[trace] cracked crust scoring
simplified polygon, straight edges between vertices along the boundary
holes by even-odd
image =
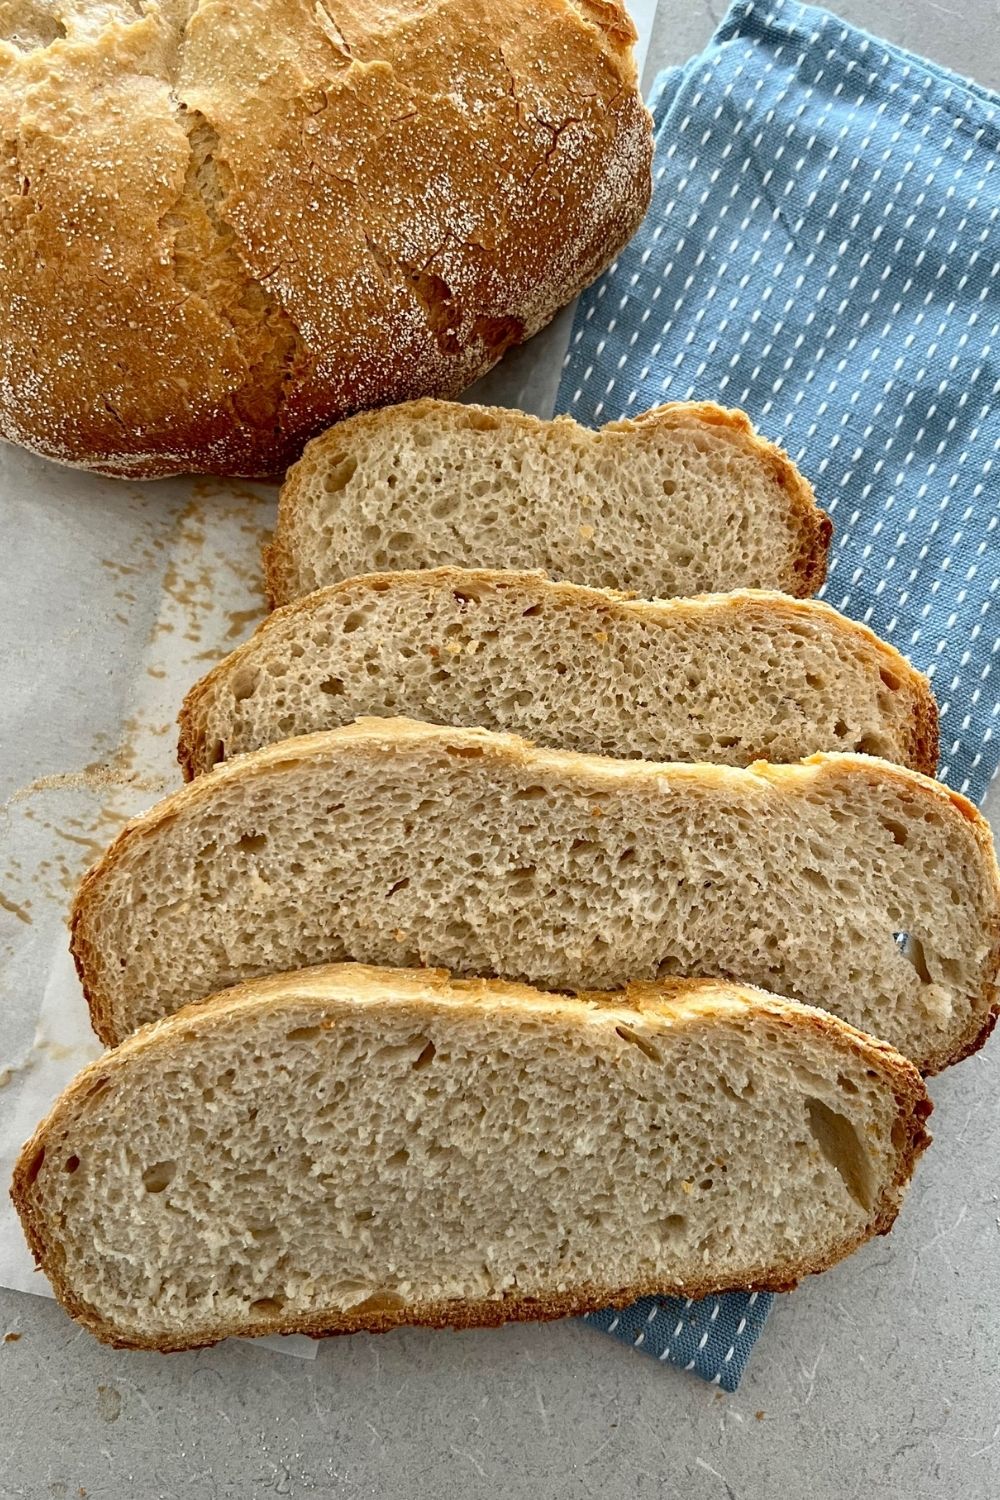
[[[890,1233],[916,1162],[932,1140],[925,1123],[934,1109],[916,1068],[890,1046],[827,1014],[753,987],[708,980],[679,980],[632,984],[619,993],[580,992],[577,996],[550,995],[527,986],[494,980],[453,980],[446,970],[387,970],[364,965],[344,964],[318,967],[246,983],[183,1008],[172,1016],[146,1026],[76,1076],[23,1147],[14,1171],[11,1193],[28,1245],[64,1308],[101,1341],[115,1347],[171,1352],[209,1346],[227,1337],[296,1333],[324,1337],[361,1332],[380,1333],[403,1325],[458,1329],[520,1321],[547,1321],[611,1306],[620,1307],[649,1295],[701,1298],[729,1291],[792,1291],[803,1277],[826,1270],[874,1236]],[[305,996],[320,1001],[327,983],[334,989],[352,985],[358,1000],[377,1004],[387,989],[416,1008],[444,1000],[458,1007],[550,1011],[555,1022],[582,1021],[591,1006],[629,1008],[646,1017],[664,1016],[672,1028],[741,1009],[750,1017],[776,1022],[791,1034],[799,1030],[821,1037],[880,1072],[897,1101],[900,1129],[894,1130],[895,1168],[870,1212],[868,1223],[822,1258],[749,1268],[737,1278],[712,1276],[676,1281],[644,1279],[624,1287],[588,1283],[546,1296],[507,1294],[492,1298],[325,1311],[296,1316],[280,1313],[202,1328],[175,1339],[117,1328],[76,1294],[66,1276],[64,1256],[34,1185],[48,1144],[55,1147],[65,1126],[83,1111],[95,1085],[115,1070],[140,1064],[144,1051],[176,1051],[180,1063],[185,1043],[197,1042],[200,1032],[239,1020],[239,1012],[276,1008]]]
[[[598,274],[641,220],[650,192],[651,123],[636,90],[632,26],[619,0],[333,0],[304,7],[295,0],[259,0],[235,9],[219,0],[156,0],[139,15],[128,0],[71,0],[57,22],[33,0],[11,0],[0,45],[0,103],[9,144],[0,167],[0,301],[6,330],[0,348],[0,434],[55,459],[134,478],[188,471],[267,476],[283,469],[310,436],[349,411],[426,393],[457,394]]]
[[[938,710],[928,678],[866,626],[854,622],[820,601],[801,600],[773,591],[749,590],[665,600],[640,600],[619,591],[592,588],[531,573],[485,569],[441,567],[433,569],[370,574],[338,583],[288,603],[264,619],[248,640],[225,657],[188,691],[179,714],[178,759],[186,782],[214,766],[210,729],[213,709],[224,699],[241,668],[265,661],[272,651],[286,649],[299,623],[306,634],[317,611],[341,594],[353,597],[363,590],[379,595],[388,590],[431,594],[436,588],[502,588],[522,591],[544,599],[549,610],[562,606],[593,611],[595,627],[610,619],[628,624],[632,619],[666,627],[686,619],[711,621],[723,636],[729,621],[742,617],[791,622],[800,617],[841,633],[845,649],[874,674],[881,668],[896,676],[905,712],[899,726],[898,755],[890,758],[932,776],[938,760]]]
[[[982,885],[987,955],[982,964],[982,988],[964,1031],[920,1061],[920,1071],[928,1077],[973,1054],[988,1040],[1000,1015],[1000,873],[990,824],[968,798],[928,776],[869,756],[821,752],[789,766],[758,762],[747,768],[624,760],[539,748],[516,735],[427,724],[403,718],[362,718],[344,727],[285,740],[218,765],[124,825],[103,856],[85,874],[76,895],[70,916],[71,950],[95,1034],[108,1046],[116,1045],[113,975],[109,981],[102,945],[90,933],[106,879],[132,852],[133,842],[151,838],[191,806],[214,799],[218,788],[231,780],[241,782],[294,770],[312,761],[325,762],[359,742],[376,756],[407,752],[423,742],[431,758],[437,753],[529,767],[533,773],[572,780],[582,795],[605,793],[624,784],[637,794],[678,795],[686,783],[744,791],[748,779],[794,791],[824,778],[877,778],[900,783],[907,796],[961,817],[978,855],[977,882]]]

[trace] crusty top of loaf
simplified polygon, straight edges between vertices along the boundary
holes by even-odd
[[[0,116],[10,145],[1,167],[7,211],[0,235],[0,434],[57,458],[134,476],[186,470],[268,475],[282,469],[307,437],[346,411],[428,392],[455,393],[543,323],[606,264],[642,216],[649,194],[650,122],[636,90],[632,26],[619,0],[331,0],[314,6],[270,0],[235,7],[189,0],[155,0],[138,15],[127,0],[71,0],[57,18],[26,0],[12,0],[0,46]]]

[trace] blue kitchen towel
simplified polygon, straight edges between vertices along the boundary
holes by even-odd
[[[643,1298],[622,1310],[605,1310],[587,1315],[585,1320],[601,1330],[663,1361],[667,1361],[731,1391],[736,1389],[774,1299],[770,1293],[732,1293],[698,1301],[666,1297]]]
[[[702,55],[658,78],[651,98],[656,130],[653,201],[646,221],[606,275],[580,301],[556,407],[589,425],[635,413],[665,400],[703,398],[742,407],[765,434],[781,442],[812,481],[836,528],[825,597],[890,640],[932,677],[941,708],[941,778],[979,800],[998,763],[996,674],[990,672],[998,646],[1000,393],[1000,100],[975,84],[863,34],[827,12],[795,3],[737,0]],[[733,1390],[772,1299],[740,1296],[694,1304],[659,1298],[590,1321],[639,1347]]]

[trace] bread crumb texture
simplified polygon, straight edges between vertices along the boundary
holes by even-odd
[[[73,915],[74,949],[98,1032],[108,1043],[190,1001],[252,976],[341,959],[400,965],[438,964],[465,975],[495,975],[552,988],[617,988],[631,980],[706,974],[744,980],[819,1006],[884,1039],[929,1071],[953,1061],[983,1040],[994,1015],[1000,934],[1000,886],[989,826],[966,800],[916,773],[867,757],[832,754],[782,768],[761,762],[747,769],[614,760],[535,748],[510,735],[371,718],[347,727],[279,743],[217,767],[127,827],[82,884]]]
[[[933,773],[936,761],[936,707],[926,679],[872,633],[819,603],[754,591],[652,603],[522,573],[441,568],[352,579],[308,596],[272,614],[251,638],[191,689],[181,714],[180,760],[189,778],[232,756],[296,735],[346,725],[358,717],[403,715],[431,722],[512,731],[543,745],[619,757],[749,764],[755,760],[790,761],[826,748],[862,751]]]
[[[0,169],[0,434],[50,457],[120,475],[149,476],[191,470],[252,476],[281,472],[311,434],[348,412],[425,393],[455,394],[541,325],[603,268],[639,222],[650,195],[651,130],[636,87],[632,26],[618,0],[276,0],[150,0],[5,0],[0,10],[0,104],[4,138]]]
[[[705,402],[671,402],[592,432],[565,415],[546,422],[523,412],[427,399],[348,418],[312,442],[283,485],[274,542],[265,555],[269,596],[278,605],[319,587],[369,572],[474,564],[499,569],[537,568],[577,583],[636,592],[648,598],[759,586],[808,597],[823,583],[832,523],[816,503],[812,488],[781,449],[756,433],[744,413]]]
[[[117,1344],[165,1348],[194,1347],[234,1333],[377,1331],[400,1323],[469,1324],[555,1316],[655,1292],[697,1296],[733,1287],[788,1287],[891,1226],[925,1134],[930,1105],[916,1071],[887,1047],[821,1014],[751,989],[703,981],[632,988],[629,993],[575,998],[446,976],[343,966],[291,974],[242,987],[145,1030],[80,1074],[22,1152],[13,1190],[31,1244],[64,1304],[100,1337]]]

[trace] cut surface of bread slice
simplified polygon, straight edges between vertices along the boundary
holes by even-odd
[[[30,1245],[67,1309],[105,1342],[177,1350],[234,1334],[381,1330],[403,1323],[462,1326],[566,1315],[655,1293],[697,1297],[732,1288],[785,1289],[891,1227],[925,1134],[930,1105],[917,1071],[890,1048],[823,1014],[745,987],[702,981],[638,987],[627,993],[573,999],[497,982],[451,981],[446,974],[343,967],[313,969],[247,984],[141,1031],[78,1075],[21,1153],[12,1190]]]
[[[1000,942],[1000,885],[989,826],[966,799],[913,772],[867,757],[819,756],[797,765],[743,769],[613,760],[538,749],[513,736],[390,720],[364,720],[346,728],[286,741],[217,767],[127,826],[82,883],[73,914],[73,948],[98,1034],[108,1043],[189,1001],[250,977],[344,958],[401,965],[440,964],[455,972],[523,980],[553,989],[614,989],[631,980],[708,974],[752,983],[823,1007],[887,1041],[931,1071],[977,1047],[993,1023]]]
[[[893,649],[825,604],[757,591],[649,603],[524,573],[444,568],[355,578],[300,599],[269,616],[253,636],[193,687],[182,708],[179,759],[188,779],[231,757],[289,737],[348,724],[358,717],[403,715],[428,722],[516,732],[546,746],[613,756],[747,765],[758,759],[789,762],[820,750],[861,750],[932,774],[937,756],[937,712],[928,682]]]
[[[451,565],[543,570],[553,576],[593,586],[631,590],[650,598],[756,586],[808,597],[823,583],[831,526],[808,485],[782,450],[756,435],[745,415],[706,403],[673,403],[593,431],[564,416],[547,422],[521,412],[427,399],[351,417],[312,442],[282,487],[275,538],[265,553],[268,592],[277,604],[353,575]]]

